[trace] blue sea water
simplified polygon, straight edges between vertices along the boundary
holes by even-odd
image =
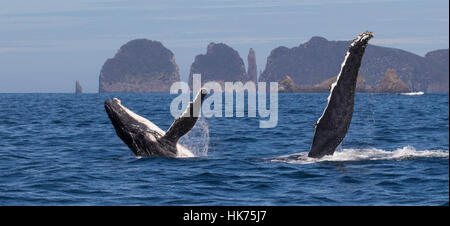
[[[310,147],[314,133],[313,124],[323,112],[328,94],[299,93],[279,95],[278,124],[274,129],[259,129],[259,118],[203,118],[195,129],[182,141],[199,152],[196,158],[136,158],[128,148],[116,135],[103,107],[104,100],[114,97],[120,98],[123,104],[166,130],[174,120],[169,111],[169,105],[175,95],[157,94],[0,94],[0,205],[449,205],[449,94],[427,94],[416,96],[409,96],[393,94],[357,94],[353,119],[348,134],[334,155],[319,161],[304,157]]]

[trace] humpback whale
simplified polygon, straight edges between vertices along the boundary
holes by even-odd
[[[314,125],[315,127],[315,132],[312,144],[307,157],[320,158],[326,155],[332,155],[345,137],[350,125],[354,108],[354,97],[358,73],[365,50],[369,40],[373,37],[373,33],[367,31],[358,35],[349,46],[349,49],[346,54],[339,73],[335,82],[331,85],[330,92],[328,99],[328,103],[322,115]]]
[[[183,136],[193,128],[198,119],[198,113],[202,103],[207,93],[207,89],[201,89],[194,99],[194,101],[189,103],[185,111],[180,117],[176,118],[170,128],[165,132],[150,121],[138,115],[122,105],[120,100],[116,98],[110,99],[105,101],[104,105],[106,112],[114,127],[117,135],[133,152],[136,156],[143,157],[159,156],[164,157],[192,157],[195,155],[182,145],[178,143],[179,138]]]

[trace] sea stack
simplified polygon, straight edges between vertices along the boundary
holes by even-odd
[[[174,54],[168,49],[163,46],[161,42],[144,39],[137,39],[128,42],[120,48],[114,57],[106,61],[102,68],[99,79],[99,93],[110,92],[140,93],[155,92],[168,92],[172,83],[176,82],[180,80],[179,69],[175,61]]]
[[[82,88],[78,80],[76,80],[75,87],[75,93],[78,94],[82,93]]]
[[[237,51],[225,44],[221,43],[210,43],[207,48],[207,53],[198,55],[195,57],[195,61],[192,63],[189,76],[189,85],[192,89],[193,78],[193,74],[201,74],[201,79],[202,85],[209,81],[214,81],[220,83],[224,90],[224,82],[234,82],[238,81],[245,82],[249,80],[245,67],[244,62]]]
[[[254,50],[251,48],[250,48],[248,56],[248,69],[247,73],[250,80],[250,81],[257,82],[257,71],[256,58]]]
[[[387,70],[384,77],[380,82],[375,88],[375,92],[390,93],[403,93],[410,92],[410,90],[408,86],[399,78],[395,70],[393,69],[387,69]]]

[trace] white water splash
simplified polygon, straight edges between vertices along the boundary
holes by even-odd
[[[281,162],[295,164],[307,164],[325,161],[331,161],[335,162],[344,161],[351,161],[374,160],[402,160],[414,158],[449,158],[449,150],[416,150],[414,147],[408,146],[401,148],[390,151],[379,149],[374,148],[364,149],[344,149],[337,151],[331,156],[326,156],[322,158],[318,159],[308,157],[306,152],[299,153],[277,157],[269,160],[275,162]]]
[[[179,143],[181,144],[192,152],[195,156],[196,157],[203,156],[207,156],[207,154],[209,146],[209,128],[207,122],[204,118],[205,117],[200,117],[197,121],[194,127],[185,135],[180,138]]]

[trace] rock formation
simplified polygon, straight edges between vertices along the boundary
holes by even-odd
[[[248,69],[247,73],[250,80],[254,82],[257,82],[257,71],[256,58],[254,50],[251,48],[250,48],[248,56]]]
[[[358,92],[366,92],[370,91],[371,87],[367,84],[365,79],[363,76],[359,75],[358,75],[357,79],[356,90]],[[331,84],[335,82],[337,78],[337,76],[334,76],[320,83],[313,86],[313,88],[321,90],[324,90],[329,91]]]
[[[321,37],[312,37],[309,41],[296,47],[291,48],[283,47],[279,47],[272,50],[268,58],[264,72],[259,76],[259,81],[272,82],[278,82],[282,81],[285,75],[289,75],[296,84],[301,84],[299,88],[309,88],[326,80],[331,75],[339,73],[340,67],[347,49],[351,41],[329,41]],[[373,87],[379,83],[384,76],[387,69],[391,68],[397,71],[399,78],[405,82],[409,87],[415,91],[440,92],[448,92],[449,88],[448,75],[448,49],[431,52],[424,57],[405,51],[399,49],[376,46],[369,44],[360,68],[360,72],[364,76],[367,85]]]
[[[202,85],[209,81],[215,81],[221,83],[223,89],[224,87],[224,82],[231,82],[240,81],[245,82],[250,80],[246,72],[244,63],[238,52],[233,49],[225,44],[221,43],[210,43],[207,48],[207,54],[201,54],[196,56],[194,61],[191,66],[189,78],[189,84],[192,88],[192,82],[193,74],[201,74]]]
[[[429,52],[425,55],[426,60],[432,65],[437,65],[432,68],[434,72],[430,73],[433,77],[430,77],[430,83],[425,91],[430,92],[437,92],[448,91],[449,83],[449,49],[440,49],[442,50],[437,50]],[[443,77],[438,76],[441,74],[447,75]]]
[[[283,80],[278,84],[278,90],[280,93],[284,93],[299,92],[300,90],[298,86],[293,81],[290,76],[285,76]]]
[[[82,93],[82,88],[78,80],[76,80],[75,87],[75,93],[77,94]]]
[[[101,70],[99,81],[99,92],[131,92],[135,93],[152,92],[168,92],[172,83],[180,80],[179,70],[175,60],[174,54],[159,42],[145,39],[137,39],[128,42],[120,48],[114,57],[106,61]]]
[[[374,90],[375,92],[392,93],[404,93],[412,91],[408,88],[408,87],[397,75],[396,71],[392,69],[388,69],[386,72],[384,77],[380,82],[375,88]]]

